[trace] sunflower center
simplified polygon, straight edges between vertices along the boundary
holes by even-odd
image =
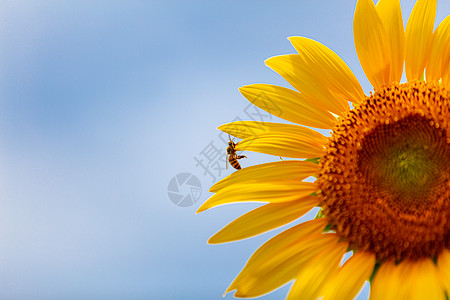
[[[435,185],[439,183],[439,175],[447,165],[449,156],[446,140],[442,138],[446,133],[443,129],[432,126],[426,118],[419,115],[412,115],[393,123],[379,125],[363,138],[361,150],[357,152],[358,168],[375,191],[380,192],[384,191],[394,196],[397,201],[403,201],[405,205],[414,205],[424,201]]]
[[[358,105],[340,120],[330,139],[325,156],[321,160],[321,171],[318,181],[324,200],[324,212],[329,218],[332,226],[341,237],[349,241],[353,248],[374,252],[379,260],[391,258],[398,260],[434,256],[441,250],[449,245],[450,221],[450,138],[449,130],[450,112],[450,101],[448,93],[437,85],[423,82],[414,82],[400,85],[394,84],[377,92]]]

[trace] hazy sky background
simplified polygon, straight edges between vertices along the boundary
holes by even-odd
[[[0,7],[0,299],[222,299],[222,294],[256,248],[280,230],[241,242],[222,245],[206,245],[207,239],[227,223],[255,205],[231,205],[194,215],[200,203],[207,199],[211,178],[195,165],[194,158],[211,142],[218,143],[218,125],[243,117],[248,103],[237,91],[240,85],[263,82],[289,86],[279,76],[264,66],[264,60],[271,56],[295,52],[286,38],[295,35],[307,36],[323,43],[339,54],[351,68],[367,92],[372,90],[359,65],[353,43],[352,20],[356,1],[339,0],[305,1],[71,1],[6,0]],[[168,199],[167,188],[170,178],[181,172],[193,173],[200,180],[203,188],[201,199],[191,207],[178,207]],[[439,0],[437,21],[441,21],[450,11],[450,3]],[[248,167],[269,158],[247,152],[248,159],[243,164]],[[282,299],[288,290],[287,286],[261,299]],[[414,1],[402,1],[405,23]],[[358,299],[367,299],[367,287]]]

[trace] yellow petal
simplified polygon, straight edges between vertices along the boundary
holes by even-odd
[[[262,134],[258,136],[245,139],[238,143],[236,146],[236,151],[250,151],[268,154],[270,155],[294,158],[314,158],[323,156],[324,147],[310,139],[300,136],[276,134]]]
[[[315,196],[307,196],[297,201],[293,201],[284,203],[270,203],[260,207],[245,214],[232,222],[226,226],[209,239],[208,243],[213,244],[229,242],[248,238],[276,228],[286,224],[300,217],[310,210],[320,202],[320,198]]]
[[[371,291],[370,300],[389,300],[406,299],[408,291],[410,287],[410,280],[406,281],[410,277],[402,278],[404,271],[410,266],[407,264],[400,264],[400,266],[396,266],[391,260],[386,262],[382,263],[375,276],[373,283],[371,287]]]
[[[407,79],[408,81],[415,80],[420,80],[424,72],[424,69],[426,65],[430,51],[433,37],[433,32],[436,14],[437,0],[417,0],[408,21],[405,31],[406,50],[405,53],[405,68]]]
[[[317,173],[319,169],[319,165],[306,161],[291,160],[293,161],[280,161],[256,165],[245,168],[231,174],[215,184],[210,188],[209,192],[216,192],[223,188],[233,184],[265,183],[285,181],[292,181],[296,180],[300,181]]]
[[[318,187],[316,183],[296,181],[285,181],[278,183],[267,183],[239,184],[235,184],[220,190],[201,205],[197,212],[198,213],[219,205],[240,202],[256,202],[277,203],[298,200],[317,191]]]
[[[361,102],[365,97],[364,93],[360,84],[350,69],[338,55],[322,44],[314,40],[303,37],[290,37],[289,39],[297,51],[303,58],[308,67],[312,70],[323,87],[327,87],[334,95],[340,95],[344,102],[344,107],[347,101],[356,102]]]
[[[285,253],[291,253],[291,251],[295,251],[295,246],[298,246],[300,240],[305,240],[307,237],[309,242],[314,241],[313,237],[320,235],[318,240],[322,239],[322,232],[328,224],[329,220],[326,218],[320,218],[301,223],[275,236],[266,242],[260,247],[255,252],[251,257],[247,263],[247,267],[250,263],[254,263],[253,267],[257,268],[264,266],[273,262],[273,260],[282,259],[282,255],[278,255],[276,254],[282,251],[288,251]],[[329,238],[327,234],[325,238]]]
[[[285,231],[276,236],[265,243],[252,255],[243,269],[231,284],[225,293],[236,290],[235,297],[256,297],[267,293],[279,287],[292,280],[299,270],[305,263],[328,245],[338,238],[333,234],[320,234],[327,224],[328,220],[324,219],[317,219],[300,224]]]
[[[274,115],[289,121],[303,125],[317,128],[328,129],[332,128],[336,122],[336,118],[332,116],[329,112],[321,108],[313,101],[304,95],[293,90],[278,86],[265,84],[254,84],[252,85],[244,86],[239,89],[242,94],[246,98],[252,103],[262,109]]]
[[[286,80],[295,88],[310,99],[316,102],[319,107],[325,110],[330,111],[338,115],[343,115],[348,108],[348,104],[345,103],[331,93],[326,86],[323,86],[321,81],[318,77],[307,65],[300,55],[290,54],[292,55],[284,55],[272,57],[265,61],[266,65],[282,76]]]
[[[246,121],[240,121],[222,125],[217,128],[227,133],[243,139],[242,141],[236,144],[236,150],[241,151],[245,150],[264,153],[277,156],[296,158],[316,158],[322,156],[327,138],[318,132],[314,130],[301,126],[286,124],[264,122]]]
[[[325,288],[323,300],[330,299],[353,299],[358,293],[362,287],[365,281],[369,279],[374,269],[375,263],[375,255],[372,253],[362,251],[356,253],[346,261],[335,278],[331,279],[330,283]]]
[[[436,266],[431,259],[423,259],[416,262],[411,262],[416,270],[415,272],[410,273],[412,277],[412,283],[410,293],[408,299],[415,300],[429,299],[430,300],[445,300],[446,298],[444,293],[444,289],[441,285],[441,283]]]
[[[439,255],[438,260],[438,265],[440,273],[443,283],[446,288],[448,294],[450,294],[450,250],[448,249],[444,249],[442,253]]]
[[[315,299],[320,296],[325,285],[338,272],[339,264],[348,247],[348,243],[344,242],[335,244],[338,240],[337,238],[334,243],[330,243],[325,249],[308,262],[307,266],[301,269],[299,273],[297,274],[296,279],[288,295],[287,300],[302,299]]]
[[[277,134],[281,134],[283,135],[287,134],[296,137],[304,137],[317,143],[323,145],[327,142],[328,138],[316,131],[305,127],[291,124],[275,123],[268,122],[248,121],[237,121],[219,126],[218,129],[239,138],[244,139],[256,136],[267,133]]]
[[[375,300],[416,299],[445,300],[444,291],[439,278],[437,269],[431,259],[424,259],[417,261],[413,261],[407,260],[402,262],[397,266],[390,262],[383,263],[377,273],[374,280],[371,295],[371,299]]]
[[[382,22],[389,40],[391,52],[390,63],[390,82],[400,82],[403,73],[404,57],[404,31],[400,0],[379,0],[376,6],[377,12]]]
[[[395,287],[395,284],[401,284],[398,279],[394,271],[396,270],[395,265],[392,261],[387,261],[382,264],[379,268],[371,285],[370,300],[384,300],[397,299],[397,295],[394,295],[395,291],[396,290],[392,290],[392,287]],[[403,299],[402,297],[398,299]]]
[[[447,40],[446,46],[445,46],[443,55],[442,60],[441,75],[442,79],[442,83],[448,90],[450,87],[450,40]]]
[[[372,0],[358,0],[357,3],[354,18],[353,25],[355,48],[362,67],[368,79],[375,89],[379,89],[384,85],[389,83],[390,75],[390,63],[391,53],[389,40],[380,17],[379,17],[374,4]]]
[[[426,69],[426,80],[438,82],[442,75],[442,68],[445,67],[441,64],[447,55],[443,52],[450,41],[450,16],[447,16],[440,24],[435,31],[430,54]]]

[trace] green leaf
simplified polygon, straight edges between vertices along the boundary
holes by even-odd
[[[310,162],[317,164],[319,163],[320,157],[316,157],[318,158],[310,158],[304,160]]]
[[[378,270],[381,265],[381,263],[377,262],[375,265],[371,276],[369,281],[371,284]]]
[[[424,81],[425,76],[425,72],[424,72],[421,77],[420,80],[420,82]]]

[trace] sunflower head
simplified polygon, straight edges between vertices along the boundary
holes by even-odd
[[[450,112],[450,99],[446,90],[437,84],[416,81],[403,84],[392,84],[375,93],[349,111],[346,116],[340,119],[326,147],[326,153],[320,161],[321,167],[318,182],[323,200],[324,213],[328,216],[337,233],[345,238],[353,248],[373,252],[379,261],[391,258],[399,261],[409,258],[416,260],[425,257],[435,257],[448,245],[450,228],[450,140],[446,113]]]
[[[279,109],[274,114],[296,124],[243,121],[222,125],[218,128],[243,140],[235,145],[235,151],[254,151],[293,159],[258,165],[242,169],[221,180],[209,190],[216,193],[199,208],[199,212],[223,204],[238,202],[262,202],[266,204],[245,214],[229,224],[211,238],[209,243],[222,243],[251,237],[284,225],[300,217],[317,205],[321,208],[315,219],[294,226],[269,240],[256,251],[227,290],[235,292],[236,297],[258,297],[294,280],[287,299],[352,299],[368,279],[372,283],[370,299],[446,299],[450,292],[450,17],[445,18],[434,31],[437,0],[417,0],[404,30],[399,0],[379,0],[376,6],[372,0],[358,0],[353,21],[356,52],[365,73],[375,90],[366,96],[353,73],[338,55],[320,43],[303,37],[288,38],[299,53],[268,58],[266,64],[278,73],[297,90],[266,84],[255,84],[242,87],[241,92],[249,101],[265,110],[274,102]],[[308,127],[332,130],[328,138]],[[341,265],[342,256],[349,251],[351,258]],[[408,82],[400,83],[404,67]],[[311,176],[316,179],[312,182],[305,180]]]

